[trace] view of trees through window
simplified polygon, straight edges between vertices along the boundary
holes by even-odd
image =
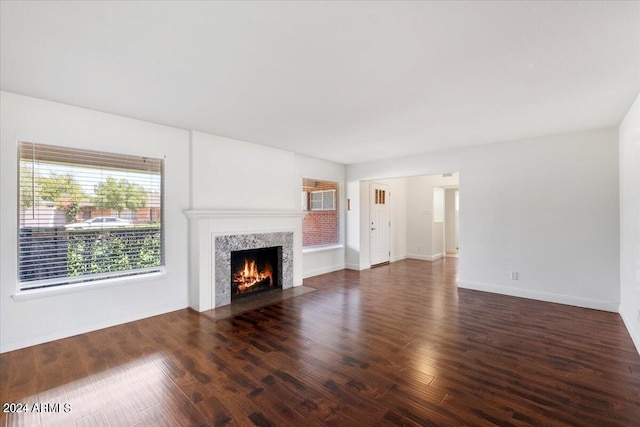
[[[155,271],[163,264],[162,237],[162,178],[163,160],[141,157],[22,142],[19,147],[20,166],[19,189],[19,268],[21,288],[25,289]]]

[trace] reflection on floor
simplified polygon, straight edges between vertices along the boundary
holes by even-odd
[[[275,290],[237,300],[228,305],[201,312],[200,314],[214,320],[225,319],[244,312],[279,302],[317,290],[308,286],[299,286],[283,290]]]

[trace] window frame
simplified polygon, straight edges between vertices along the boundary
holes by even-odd
[[[34,297],[38,297],[42,294],[51,295],[67,293],[90,287],[95,288],[136,281],[154,279],[166,275],[165,208],[165,157],[159,158],[117,153],[113,151],[95,150],[74,147],[58,144],[39,143],[24,139],[17,139],[17,190],[16,253],[17,257],[16,274],[16,293],[12,296],[15,300],[30,299]],[[150,213],[150,222],[158,222],[158,231],[159,243],[158,253],[159,265],[148,267],[139,267],[93,274],[69,275],[68,270],[66,275],[58,277],[45,278],[33,280],[23,280],[21,270],[23,266],[20,259],[23,254],[20,246],[24,243],[21,236],[23,228],[22,219],[23,209],[21,205],[22,189],[22,169],[25,158],[22,154],[23,145],[30,145],[34,147],[49,147],[63,151],[68,151],[80,156],[101,155],[155,162],[160,166],[154,170],[147,170],[132,168],[121,168],[119,173],[147,173],[151,175],[158,173],[159,179],[159,186],[155,200],[160,205],[149,209],[157,209],[156,213]],[[95,161],[84,163],[71,161],[62,165],[69,169],[69,173],[81,173],[75,169],[86,168],[98,168],[112,171],[106,163],[102,166],[96,165]],[[57,163],[45,157],[37,158],[34,153],[32,159],[32,168],[43,163]],[[103,228],[95,227],[100,232],[112,233],[120,228],[107,226]],[[85,220],[83,211],[79,209],[74,222],[81,222]],[[32,191],[36,192],[35,175],[34,169],[32,181]],[[36,195],[32,195],[32,202],[35,208]],[[102,217],[101,222],[106,223],[109,218]],[[81,180],[79,184],[86,184],[86,180]],[[65,226],[64,233],[70,233]],[[115,218],[110,222],[117,223]]]
[[[302,234],[303,253],[315,252],[335,249],[344,247],[343,219],[342,214],[343,210],[340,195],[342,184],[338,181],[327,179],[302,178],[302,191],[306,196],[306,207],[301,208],[304,213]],[[312,194],[320,194],[320,204],[312,208]],[[329,217],[335,217],[335,235],[333,229],[333,220],[330,224],[325,221]]]
[[[308,191],[309,195],[308,210],[311,211],[330,211],[337,210],[337,205],[336,201],[337,189],[329,189],[327,190],[320,190]],[[320,208],[313,208],[313,194],[321,194],[320,200],[321,206]],[[325,207],[325,195],[329,194],[331,192],[331,203],[329,207]]]

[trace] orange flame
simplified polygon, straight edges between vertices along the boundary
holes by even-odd
[[[270,264],[266,264],[264,270],[260,272],[255,261],[250,261],[245,259],[243,269],[234,274],[234,282],[238,284],[238,292],[244,292],[248,290],[253,286],[259,283],[264,282],[266,278],[270,278],[269,283],[272,287],[274,283],[273,278],[273,270]]]

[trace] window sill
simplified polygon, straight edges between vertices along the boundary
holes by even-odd
[[[104,288],[120,286],[120,285],[151,281],[162,279],[166,276],[166,270],[162,269],[161,271],[133,276],[129,276],[78,283],[65,285],[53,286],[35,289],[18,291],[11,296],[14,301],[19,302],[61,295],[70,294]]]
[[[331,251],[339,249],[344,249],[344,245],[340,244],[335,245],[322,246],[303,248],[303,251],[302,249],[303,254],[314,253]]]

